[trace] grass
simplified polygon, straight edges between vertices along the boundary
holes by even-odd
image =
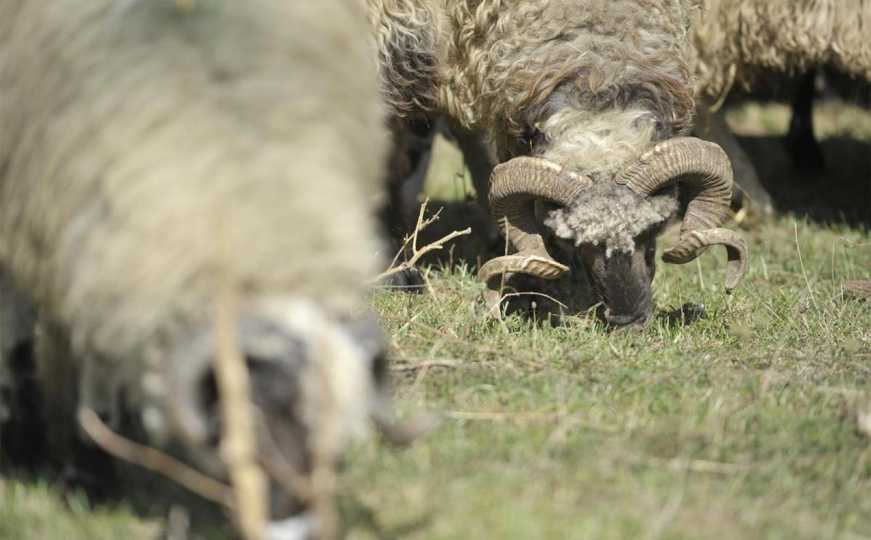
[[[766,539],[871,538],[871,435],[861,430],[858,415],[871,409],[871,303],[843,299],[841,285],[846,279],[871,278],[871,237],[867,230],[788,216],[754,222],[746,232],[751,248],[750,270],[741,287],[729,298],[721,292],[725,256],[715,250],[683,268],[659,264],[655,287],[659,316],[644,330],[610,333],[582,317],[556,328],[511,317],[500,323],[481,320],[480,286],[464,264],[432,268],[428,295],[376,291],[373,302],[392,341],[398,405],[406,412],[432,410],[444,417],[439,429],[409,449],[395,452],[372,441],[353,449],[340,476],[340,506],[349,539],[417,538]],[[139,517],[124,507],[92,508],[83,497],[39,483],[4,480],[0,487],[0,538],[126,538],[153,538],[163,520]],[[662,314],[689,301],[706,305],[706,317],[689,325],[677,324]],[[451,179],[429,191],[456,196],[462,176],[436,162],[434,176]],[[735,113],[729,121],[780,126],[782,111],[775,108],[763,123],[757,109]],[[838,119],[856,122],[854,115],[839,114]],[[677,231],[671,230],[662,244],[668,245]]]
[[[34,539],[82,539],[107,540],[156,538],[161,528],[157,521],[136,517],[130,509],[125,507],[102,508],[98,509],[93,508],[84,494],[79,492],[62,493],[55,487],[39,482],[25,482],[4,478],[0,483],[0,538],[21,540]]]
[[[750,234],[753,252],[750,274],[732,299],[721,294],[722,255],[707,255],[701,263],[701,275],[692,267],[662,267],[656,282],[658,302],[663,307],[698,301],[706,305],[708,317],[689,326],[672,325],[663,317],[642,331],[610,334],[583,319],[557,329],[514,319],[488,324],[476,319],[477,282],[463,270],[440,274],[431,281],[435,295],[378,294],[375,299],[403,364],[397,391],[403,406],[447,412],[441,430],[408,452],[390,453],[366,446],[355,455],[344,479],[366,507],[376,509],[381,527],[388,532],[415,523],[407,538],[863,538],[871,534],[871,441],[858,430],[857,413],[870,407],[871,310],[867,304],[841,300],[841,280],[866,275],[871,265],[871,242],[866,234],[845,229],[821,228],[785,218],[768,223]],[[437,359],[453,360],[442,367],[414,370],[410,367]],[[371,529],[357,527],[351,538],[376,538]]]

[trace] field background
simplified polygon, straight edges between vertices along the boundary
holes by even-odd
[[[779,138],[788,125],[788,108],[777,104],[737,106],[728,115],[783,213],[777,218],[750,217],[741,222],[751,246],[750,270],[739,290],[729,298],[721,294],[724,254],[715,250],[683,268],[659,264],[655,285],[658,316],[645,330],[607,334],[598,324],[579,318],[557,328],[512,318],[487,325],[480,320],[480,292],[469,266],[478,248],[474,240],[461,239],[440,263],[429,268],[426,294],[377,290],[372,301],[391,337],[398,402],[408,414],[431,410],[444,418],[438,430],[408,450],[393,451],[373,441],[354,448],[340,477],[340,506],[349,539],[391,538],[768,539],[871,538],[871,303],[844,298],[843,281],[871,277],[871,115],[855,107],[829,101],[816,109],[816,123],[830,167],[822,177],[792,172]],[[136,485],[122,504],[93,504],[85,496],[12,471],[0,483],[0,538],[125,539],[164,537],[168,510],[142,502],[145,492]],[[469,190],[461,159],[448,142],[440,139],[426,188],[433,198],[450,201],[433,233],[482,223],[484,218],[466,200]],[[176,508],[172,538],[184,539],[186,518],[196,523],[189,537],[225,538],[225,534],[208,529],[209,513],[183,515]],[[687,326],[668,312],[686,302],[704,304],[707,316]],[[675,239],[672,229],[660,246]]]

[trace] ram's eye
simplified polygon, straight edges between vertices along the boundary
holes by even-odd
[[[531,126],[527,126],[521,136],[521,143],[526,147],[531,149],[534,146],[539,143],[542,136],[541,132],[536,128]]]

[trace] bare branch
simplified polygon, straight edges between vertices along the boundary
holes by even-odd
[[[398,372],[404,372],[415,371],[423,369],[438,368],[454,368],[462,365],[462,362],[458,360],[449,360],[432,360],[415,363],[396,364],[391,366],[391,371]]]
[[[232,509],[233,505],[232,491],[230,487],[201,473],[159,450],[136,443],[117,434],[107,427],[93,410],[86,408],[81,408],[78,413],[78,420],[83,429],[98,446],[114,457],[143,467],[170,479],[202,497]]]
[[[340,413],[328,371],[329,367],[321,364],[319,371],[322,401],[318,416],[318,427],[312,440],[313,467],[310,478],[311,500],[314,512],[318,519],[319,537],[325,540],[334,540],[338,534],[338,516],[334,501],[337,482],[334,466],[339,450],[339,438]]]
[[[233,293],[232,281],[226,280],[221,288],[216,308],[216,337],[215,374],[220,397],[221,414],[224,420],[221,447],[221,457],[227,465],[235,497],[236,514],[240,531],[246,540],[257,540],[262,539],[268,519],[267,479],[257,462],[256,431],[250,394],[250,379],[248,369],[238,349],[236,330],[237,299]]]
[[[371,282],[376,283],[394,275],[415,267],[422,257],[431,252],[443,249],[444,245],[458,237],[471,234],[471,228],[455,231],[425,246],[418,248],[418,238],[420,232],[439,219],[441,209],[429,218],[425,218],[425,213],[429,200],[427,199],[422,203],[415,228],[412,234],[405,239],[402,247],[397,253],[388,269],[374,278]],[[397,263],[400,257],[410,245],[412,251],[410,257],[402,263]]]

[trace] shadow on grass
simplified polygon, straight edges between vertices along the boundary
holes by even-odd
[[[785,138],[773,136],[739,137],[739,141],[757,169],[761,182],[771,195],[778,212],[793,213],[820,224],[845,224],[852,227],[871,228],[871,143],[842,136],[825,139],[820,142],[825,161],[825,168],[820,172],[802,171],[793,166],[785,147]]]

